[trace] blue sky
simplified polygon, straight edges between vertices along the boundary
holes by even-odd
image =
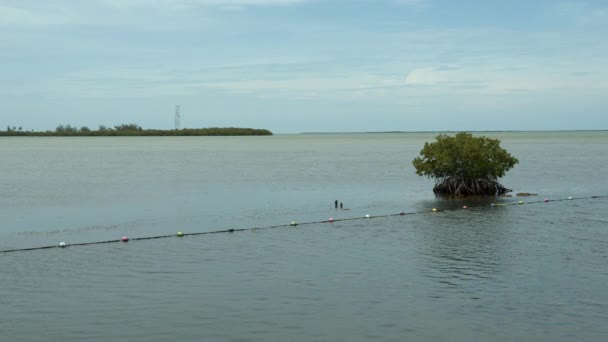
[[[59,123],[93,127],[135,122],[146,128],[173,128],[174,105],[181,105],[183,127],[233,126],[267,128],[276,133],[405,130],[531,130],[608,129],[608,1],[543,1],[339,0],[335,1],[305,0],[0,0],[0,128],[9,125],[38,130],[54,129]]]

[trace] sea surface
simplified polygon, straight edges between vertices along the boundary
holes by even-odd
[[[489,132],[482,135],[501,139],[502,145],[521,162],[500,181],[514,192],[533,192],[539,196],[468,200],[437,199],[432,193],[433,181],[417,176],[410,162],[435,133],[335,134],[278,135],[266,137],[144,137],[0,138],[0,251],[56,245],[64,240],[68,247],[0,253],[0,335],[2,341],[508,341],[608,341],[608,197],[608,183],[608,131],[584,132]],[[236,232],[144,240],[133,240],[142,237],[228,230],[248,229]],[[121,239],[125,235],[132,241],[70,247],[70,244]],[[335,200],[343,203],[344,209],[334,209]],[[325,221],[334,217],[334,223],[305,223]]]

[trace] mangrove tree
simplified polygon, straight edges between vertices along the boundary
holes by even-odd
[[[453,136],[442,134],[438,135],[435,142],[425,144],[418,157],[412,161],[418,175],[435,179],[434,194],[457,197],[468,196],[494,196],[503,195],[511,191],[498,182],[499,178],[503,177],[507,171],[514,167],[520,161],[500,146],[500,140],[486,137],[474,137],[471,133],[461,132]]]

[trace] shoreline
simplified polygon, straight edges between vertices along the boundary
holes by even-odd
[[[47,131],[43,132],[37,131],[19,131],[15,130],[7,131],[0,131],[0,137],[133,137],[144,136],[148,137],[153,136],[273,136],[272,132],[266,129],[241,128],[233,127],[227,127],[225,128],[202,128],[173,130],[139,129],[110,129],[93,131],[89,130],[67,131]]]

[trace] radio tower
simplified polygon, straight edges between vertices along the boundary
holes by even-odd
[[[179,130],[180,128],[180,107],[181,106],[177,105],[175,107],[175,130]]]

